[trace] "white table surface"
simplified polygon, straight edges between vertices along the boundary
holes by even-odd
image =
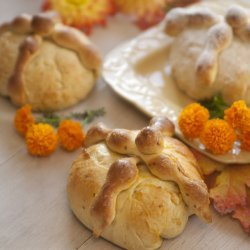
[[[67,153],[59,149],[52,156],[45,158],[39,158],[33,157],[28,154],[23,140],[15,131],[13,127],[13,120],[15,109],[7,99],[0,98],[0,249],[39,249],[52,249],[59,250],[78,249],[82,250],[93,249],[111,250],[119,248],[102,239],[94,239],[90,231],[81,225],[69,209],[66,196],[66,182],[71,164],[81,150],[73,153]],[[175,249],[182,250],[190,249],[199,250],[203,249],[210,250],[218,249],[237,250],[250,249],[250,238],[244,233],[238,222],[227,217],[222,217],[214,213],[213,223],[208,226],[195,217],[191,217],[183,234],[175,239],[164,241],[161,249]],[[83,102],[64,112],[77,111],[105,107],[107,114],[100,119],[112,127],[121,127],[131,129],[136,129],[145,125],[149,119],[131,105],[117,96],[106,84],[101,78],[91,95]],[[120,43],[130,39],[141,32],[125,18],[119,16],[110,20],[106,29],[96,27],[90,38],[100,49],[103,55]],[[41,0],[0,0],[0,21],[9,20],[17,14],[24,12],[35,13],[39,11]]]

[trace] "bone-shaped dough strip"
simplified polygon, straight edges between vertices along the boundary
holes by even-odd
[[[40,13],[33,16],[31,24],[32,28],[33,31],[38,34],[42,36],[47,36],[51,35],[53,31],[56,24],[61,22],[60,18],[58,14],[54,12],[46,12],[44,13]]]
[[[90,127],[87,133],[84,141],[84,145],[87,147],[88,147],[97,143],[105,140],[108,134],[111,130],[106,127],[103,123],[100,122]]]
[[[10,95],[12,102],[19,106],[23,104],[25,99],[25,94],[23,88],[23,74],[24,68],[26,64],[35,53],[36,53],[40,46],[42,41],[41,37],[37,35],[31,35],[33,36],[29,36],[24,40],[19,49],[20,52],[12,75],[9,80],[8,91]]]
[[[32,18],[30,15],[26,14],[22,14],[13,19],[13,21],[9,23],[5,23],[0,26],[0,35],[5,32],[7,31],[11,31],[20,34],[26,34],[31,32],[32,31],[31,26],[31,22]]]
[[[99,236],[106,227],[111,224],[115,217],[116,211],[116,203],[117,197],[121,191],[128,189],[136,180],[138,175],[138,171],[137,166],[138,159],[134,157],[126,158],[120,159],[116,161],[110,166],[105,183],[93,203],[91,209],[91,213],[94,219],[93,231],[95,236]]]
[[[242,40],[248,42],[250,41],[250,20],[249,22],[250,15],[249,11],[240,6],[232,6],[228,11],[226,15],[226,20],[229,25],[233,28],[234,32],[234,34],[240,38]]]
[[[172,36],[176,36],[186,29],[187,28],[205,28],[209,27],[213,25],[219,21],[219,17],[213,13],[213,12],[206,9],[191,9],[175,8],[169,12],[166,17],[166,22],[165,31],[168,35]]]
[[[150,171],[156,176],[160,179],[164,180],[173,181],[177,183],[180,189],[182,195],[185,202],[192,211],[198,216],[202,219],[207,222],[211,222],[211,214],[209,208],[209,198],[207,188],[205,183],[200,179],[191,177],[186,169],[189,168],[189,170],[196,168],[188,159],[182,158],[182,160],[178,160],[178,154],[166,153],[167,152],[151,157],[147,156],[143,157]]]
[[[51,36],[51,39],[57,44],[65,48],[70,49],[76,52],[79,56],[82,63],[87,69],[92,70],[96,74],[94,75],[99,76],[100,72],[98,71],[100,67],[99,67],[101,63],[101,58],[96,50],[93,45],[89,42],[87,38],[85,38],[81,32],[75,29],[59,24],[55,26],[54,31]]]
[[[217,75],[218,69],[218,57],[220,52],[228,47],[231,43],[233,36],[231,27],[225,23],[222,22],[215,25],[209,29],[206,40],[205,46],[202,52],[197,61],[196,68],[196,80],[199,84],[210,85],[215,81]]]

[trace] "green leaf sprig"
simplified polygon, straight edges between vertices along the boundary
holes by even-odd
[[[44,113],[40,116],[36,118],[36,122],[39,123],[46,123],[51,125],[54,127],[59,127],[59,125],[62,120],[69,119],[73,119],[78,120],[84,125],[88,124],[94,120],[95,118],[103,116],[106,112],[104,108],[102,106],[102,108],[95,110],[89,110],[82,112],[73,113],[69,115],[65,116],[61,116],[57,114],[53,113]]]
[[[200,104],[208,109],[210,113],[210,117],[213,118],[223,118],[224,116],[224,110],[228,108],[229,107],[225,102],[221,94],[217,94],[219,95],[216,95],[210,99],[205,100],[200,102]]]

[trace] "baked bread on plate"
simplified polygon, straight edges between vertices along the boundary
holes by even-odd
[[[249,66],[250,62],[250,2],[242,0],[238,1],[217,1],[211,0],[196,4],[189,8],[176,8],[169,12],[166,17],[166,33],[174,38],[171,45],[169,59],[172,69],[172,75],[179,88],[192,98],[198,100],[208,99],[220,92],[228,104],[243,98],[250,106],[250,70]]]
[[[122,129],[109,129],[100,123],[90,128],[86,136],[86,146],[81,154],[73,163],[69,177],[67,190],[70,206],[77,218],[87,227],[92,230],[95,236],[100,236],[126,249],[155,249],[159,248],[164,238],[173,238],[180,234],[184,229],[190,215],[195,214],[206,222],[211,222],[211,215],[209,207],[209,197],[207,188],[199,173],[199,168],[195,158],[186,146],[179,141],[171,137],[174,132],[174,125],[165,117],[154,117],[148,126],[139,131],[133,131]]]
[[[71,106],[84,99],[91,90],[95,84],[96,80],[100,73],[101,63],[101,58],[95,47],[83,33],[74,28],[63,25],[58,17],[55,13],[50,12],[35,15],[33,16],[25,14],[18,16],[13,20],[0,26],[0,52],[1,56],[0,73],[0,94],[4,96],[9,96],[11,100],[15,105],[20,106],[26,104],[31,104],[33,110],[40,111],[52,111],[62,109]]]

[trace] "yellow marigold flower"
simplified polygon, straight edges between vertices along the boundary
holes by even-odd
[[[230,108],[226,109],[224,112],[224,120],[225,120],[235,129],[239,129],[242,125],[243,120],[244,122],[246,112],[248,109],[245,102],[246,101],[240,100],[233,103]]]
[[[43,5],[43,10],[53,10],[57,11],[66,25],[70,25],[79,28],[84,29],[88,34],[94,25],[99,24],[104,25],[108,16],[114,12],[114,6],[111,0],[94,0],[96,1],[90,0],[46,0]]]
[[[206,148],[208,150],[215,154],[223,154],[227,152],[231,149],[232,149],[234,143],[236,139],[236,135],[234,130],[229,123],[221,119],[212,119],[207,122],[200,136],[200,139]]]
[[[179,117],[178,122],[180,129],[185,137],[192,139],[199,137],[200,134],[209,118],[209,111],[204,107],[197,103],[192,103],[184,108]]]
[[[26,105],[17,110],[17,111],[14,118],[14,125],[16,129],[21,135],[25,136],[25,133],[26,135],[28,129],[31,125],[35,123],[35,119],[32,114],[31,110],[31,106],[30,105]]]
[[[33,124],[28,130],[26,136],[26,142],[28,150],[31,155],[40,156],[47,156],[54,152],[57,146],[58,138],[52,126],[47,124],[40,123],[38,124]]]
[[[80,122],[78,122],[70,120],[65,120],[61,122],[59,127],[58,130],[58,134],[60,143],[63,148],[68,151],[72,151],[77,149],[81,147],[83,143],[84,139],[84,134]]]
[[[250,131],[248,131],[239,135],[239,138],[241,142],[241,149],[248,151],[250,151]]]

